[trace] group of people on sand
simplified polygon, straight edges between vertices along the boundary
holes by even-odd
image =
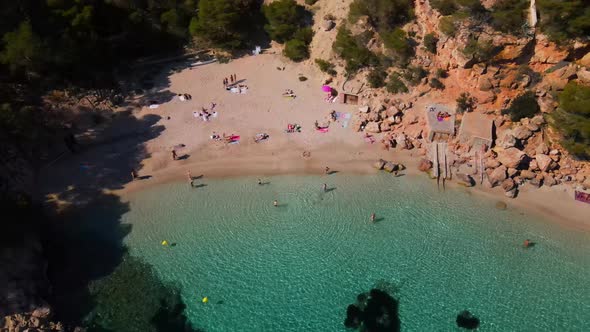
[[[190,94],[186,93],[182,94],[177,94],[177,95],[179,99],[179,100],[183,101],[187,101],[192,100],[192,96]]]
[[[205,108],[203,106],[200,112],[195,111],[194,113],[193,111],[193,116],[196,118],[202,118],[203,121],[208,122],[210,117],[214,117],[213,118],[217,117],[218,113],[215,111],[213,111],[215,105],[213,102],[211,110],[213,112],[210,112]]]
[[[303,128],[298,124],[289,124],[288,123],[286,132],[288,133],[301,132],[301,128]]]
[[[286,89],[284,93],[281,95],[284,97],[288,97],[295,98],[296,96],[293,91],[294,90],[288,89]]]
[[[259,133],[255,135],[254,139],[255,143],[257,143],[261,141],[265,140],[269,138],[269,135],[266,133]]]
[[[223,84],[225,88],[226,88],[231,85],[235,84],[237,82],[237,78],[235,74],[231,74],[229,80],[227,77],[223,79]]]

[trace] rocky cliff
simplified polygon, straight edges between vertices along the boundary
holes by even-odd
[[[311,54],[335,63],[338,75],[332,79],[334,85],[342,87],[344,82],[349,86],[363,87],[360,92],[362,103],[369,107],[358,113],[353,128],[371,133],[387,132],[382,141],[384,148],[415,149],[428,160],[432,157],[431,144],[426,135],[428,128],[424,110],[433,104],[444,105],[449,109],[482,114],[491,124],[493,140],[487,144],[483,158],[483,168],[476,165],[480,148],[455,136],[445,139],[448,143],[448,157],[454,173],[480,178],[477,182],[491,187],[502,186],[508,197],[515,197],[519,186],[528,183],[534,186],[551,186],[561,183],[570,184],[578,188],[590,189],[590,164],[573,157],[561,144],[560,134],[546,123],[558,105],[557,97],[570,80],[584,85],[590,83],[590,44],[587,39],[572,39],[557,45],[536,26],[537,14],[534,1],[525,4],[522,13],[526,21],[515,35],[499,31],[489,17],[498,1],[490,0],[481,2],[487,12],[485,19],[476,14],[444,16],[427,0],[415,0],[413,4],[413,18],[401,27],[413,45],[414,52],[407,63],[388,66],[366,67],[350,76],[344,70],[346,63],[331,47],[339,27],[346,26],[359,42],[379,57],[388,56],[391,52],[385,46],[382,35],[375,25],[375,18],[361,16],[353,22],[343,8],[349,8],[352,1],[345,1],[339,10],[330,10],[331,5],[319,1],[312,8],[316,14]],[[400,82],[410,87],[407,93],[392,93],[383,88],[369,88],[367,77],[374,70],[386,72],[383,77],[390,77],[395,72],[400,73]],[[506,112],[524,92],[529,92],[538,105],[537,115],[516,119]],[[327,32],[322,23],[328,18],[336,23],[336,29]],[[455,134],[459,132],[463,114],[457,114]],[[408,69],[413,67],[421,75],[415,81]],[[466,105],[459,105],[461,97]],[[328,12],[333,15],[326,19]]]

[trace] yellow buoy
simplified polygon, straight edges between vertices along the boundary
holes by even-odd
[[[164,239],[161,243],[161,245],[166,246],[168,245],[168,242],[165,240]]]
[[[208,297],[203,297],[202,302],[204,303],[208,303],[209,299],[208,301]]]

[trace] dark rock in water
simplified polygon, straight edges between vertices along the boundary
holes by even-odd
[[[344,323],[347,328],[358,328],[362,324],[364,331],[381,332],[393,332],[400,331],[400,322],[398,308],[398,301],[383,290],[377,289],[372,289],[368,296],[365,294],[360,294],[357,298],[358,302],[357,305],[349,305],[347,309],[347,316]]]
[[[345,327],[350,328],[358,328],[360,325],[362,318],[363,313],[362,312],[356,305],[350,305],[348,306],[347,311],[347,316],[344,323]]]
[[[479,327],[480,322],[478,318],[472,315],[469,311],[466,310],[461,312],[457,315],[456,322],[458,327],[464,328],[469,330],[473,330]]]

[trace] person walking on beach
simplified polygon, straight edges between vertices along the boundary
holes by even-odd
[[[132,181],[136,180],[138,177],[138,175],[135,169],[133,168],[131,168],[131,173]]]
[[[323,191],[326,192],[327,192],[328,188],[327,189],[327,185],[325,182],[323,185]]]
[[[193,186],[193,178],[191,173],[189,169],[187,172],[187,177],[188,181],[191,186],[192,188]]]
[[[172,153],[172,158],[173,160],[177,160],[177,155],[175,150],[173,148]]]
[[[274,199],[273,204],[274,207],[278,207],[278,202],[279,201],[275,200]]]
[[[376,217],[375,213],[372,213],[370,218],[371,222],[375,222],[376,218]]]

